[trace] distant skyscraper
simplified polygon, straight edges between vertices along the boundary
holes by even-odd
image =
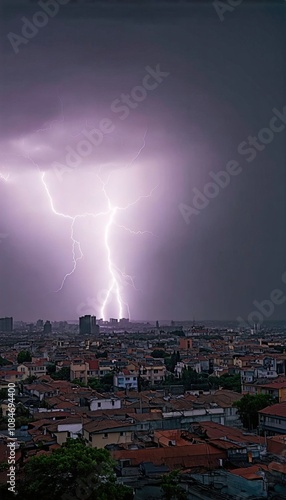
[[[13,331],[13,318],[11,317],[7,317],[3,318],[0,318],[0,332],[8,332],[8,333]]]
[[[96,323],[96,316],[86,315],[79,318],[79,328],[80,334],[98,334],[99,332],[99,327]]]
[[[52,332],[52,327],[51,322],[47,320],[44,325],[44,333],[47,334]]]
[[[36,325],[37,329],[42,329],[44,325],[44,321],[42,319],[38,319]]]

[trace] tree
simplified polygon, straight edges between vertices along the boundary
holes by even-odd
[[[35,381],[37,378],[37,377],[33,375],[31,375],[26,378],[25,379],[25,384],[32,384],[34,380]]]
[[[197,372],[190,367],[187,368],[189,369],[184,369],[182,373],[182,380],[184,384],[184,386],[186,390],[191,389],[193,384],[197,383],[199,380],[199,376]]]
[[[0,357],[0,366],[5,366],[10,365],[13,363],[7,360],[7,359],[2,357],[1,355]]]
[[[49,375],[51,375],[55,373],[56,371],[56,365],[53,363],[48,363],[50,364],[47,364],[46,368],[48,376]]]
[[[19,486],[19,497],[22,500],[36,500],[40,498],[43,500],[75,500],[79,498],[83,500],[107,500],[111,499],[120,500],[132,500],[133,494],[131,489],[116,482],[116,477],[113,470],[115,465],[108,451],[104,449],[96,449],[86,446],[81,438],[77,439],[68,439],[66,443],[60,448],[55,450],[49,455],[39,455],[31,458],[26,465],[24,469],[24,481]]]
[[[181,487],[179,483],[180,483],[179,471],[178,470],[174,470],[169,474],[164,476],[162,480],[161,487],[164,493],[164,498],[167,500],[187,500],[187,492]]]
[[[170,357],[165,358],[165,363],[167,370],[173,373],[174,373],[174,370],[177,363],[181,361],[181,359],[179,351],[175,352],[175,350]]]
[[[240,374],[236,375],[225,374],[220,377],[210,376],[208,380],[209,380],[209,385],[213,388],[219,388],[220,386],[224,388],[225,389],[232,390],[236,392],[241,392],[241,379]]]
[[[240,400],[233,403],[233,406],[237,408],[240,418],[244,427],[248,428],[250,430],[256,429],[258,425],[259,421],[258,412],[266,407],[276,403],[273,397],[267,394],[261,394],[255,395],[245,394]]]
[[[113,371],[111,371],[103,376],[100,380],[102,388],[104,391],[108,392],[113,389]]]
[[[17,360],[18,363],[30,362],[32,361],[32,357],[30,352],[26,350],[27,351],[23,350],[18,353]]]
[[[162,358],[166,357],[166,352],[164,350],[160,349],[155,349],[155,350],[151,352],[151,356],[154,358]]]
[[[107,351],[103,351],[103,352],[98,351],[96,354],[96,357],[97,359],[102,358],[106,358],[108,357],[108,353]]]
[[[70,379],[70,368],[68,367],[62,367],[59,371],[51,374],[51,377],[55,380],[65,380],[69,381]]]
[[[9,484],[5,483],[7,484],[1,484],[0,487],[0,496],[1,500],[11,500],[15,499],[15,494],[11,491],[8,490]]]
[[[3,400],[8,398],[8,390],[7,388],[3,388],[1,389],[0,390],[0,400]]]

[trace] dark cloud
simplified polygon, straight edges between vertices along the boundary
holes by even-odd
[[[240,143],[269,124],[274,106],[281,110],[286,105],[284,91],[285,8],[272,4],[256,6],[242,5],[220,22],[211,4],[201,6],[163,5],[159,7],[122,5],[117,7],[73,3],[61,7],[58,14],[15,54],[6,35],[10,31],[21,34],[23,14],[31,19],[39,4],[4,2],[1,29],[3,35],[1,119],[1,173],[10,173],[10,183],[0,182],[1,232],[9,235],[0,245],[1,286],[0,314],[12,314],[19,319],[32,319],[40,316],[59,319],[76,317],[79,306],[93,298],[96,304],[109,283],[104,238],[106,220],[89,218],[75,222],[75,235],[80,241],[84,256],[78,263],[77,271],[67,280],[62,291],[55,295],[63,276],[73,268],[70,235],[70,221],[53,214],[39,171],[47,172],[46,179],[58,212],[73,215],[105,209],[106,204],[97,175],[111,173],[109,192],[113,202],[124,205],[158,186],[150,199],[144,199],[130,210],[118,215],[118,224],[154,233],[136,236],[114,226],[111,240],[115,263],[125,272],[133,276],[138,292],[127,284],[123,290],[134,318],[235,318],[253,310],[252,300],[267,298],[273,288],[279,287],[285,263],[285,132],[280,134],[249,164],[236,151]],[[209,171],[221,171],[232,158],[240,161],[244,171],[203,210],[186,224],[178,208],[180,203],[192,204],[194,187],[201,191],[210,180]],[[75,150],[84,130],[96,128],[104,117],[112,121],[114,129],[79,165],[59,179],[53,167],[54,162],[64,164],[68,145]],[[113,101],[142,83],[148,65],[154,69],[158,63],[170,75],[123,120],[110,108]],[[282,306],[274,311],[277,318],[285,316]],[[146,144],[138,158],[132,162],[143,144],[146,132]],[[111,304],[109,314],[117,314]]]

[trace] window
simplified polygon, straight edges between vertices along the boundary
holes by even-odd
[[[124,434],[124,431],[121,431],[120,434],[120,436],[124,436],[125,432]]]
[[[115,403],[112,399],[112,405],[113,407]]]
[[[89,437],[89,441],[92,441],[92,435],[90,433]]]
[[[104,439],[108,438],[108,433],[104,433],[103,436]]]
[[[101,403],[99,401],[97,404],[98,408],[102,407],[101,406]]]

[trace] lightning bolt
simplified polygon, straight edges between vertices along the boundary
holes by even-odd
[[[148,128],[147,128],[144,134],[143,139],[143,143],[139,150],[133,159],[128,163],[127,167],[130,167],[136,160],[140,155],[143,149],[145,148],[146,144],[146,138],[148,130]]]
[[[135,290],[139,290],[135,285],[134,278],[118,268],[113,260],[111,238],[111,234],[112,228],[116,226],[134,235],[143,235],[147,234],[154,235],[149,231],[135,230],[120,224],[116,221],[116,217],[121,212],[129,209],[144,199],[150,198],[155,190],[158,186],[152,189],[149,194],[140,196],[135,200],[124,206],[117,206],[113,204],[107,192],[107,187],[110,177],[104,182],[100,175],[101,167],[97,176],[102,186],[102,191],[107,203],[107,210],[96,213],[86,212],[74,215],[67,214],[56,209],[55,203],[47,182],[47,173],[42,171],[37,163],[29,155],[19,155],[29,160],[37,169],[40,174],[40,179],[48,199],[52,213],[69,221],[70,223],[70,236],[72,248],[72,267],[70,271],[65,274],[57,290],[53,291],[56,293],[60,292],[63,288],[68,278],[76,271],[78,262],[84,258],[80,242],[75,235],[75,225],[78,220],[87,217],[97,218],[102,216],[106,216],[107,220],[104,231],[104,245],[106,250],[107,266],[110,279],[110,284],[100,310],[101,316],[105,321],[106,317],[106,306],[111,296],[114,292],[117,304],[118,318],[122,318],[125,307],[130,319],[130,310],[121,293],[121,284],[132,286]],[[127,167],[131,166],[137,159],[146,145],[146,141],[147,129],[143,138],[143,143],[133,159],[128,163]],[[7,181],[9,176],[7,177],[0,173],[0,179]],[[48,129],[40,129],[36,132],[41,132]],[[51,122],[49,129],[53,126]]]
[[[96,213],[92,213],[86,212],[82,214],[78,214],[74,216],[60,212],[58,212],[55,208],[53,199],[48,187],[47,183],[45,179],[46,174],[43,171],[41,174],[41,180],[49,200],[51,209],[54,214],[58,216],[62,217],[71,221],[71,232],[70,236],[72,244],[72,259],[73,265],[71,271],[65,274],[59,287],[55,292],[56,293],[62,290],[67,278],[71,276],[76,270],[78,261],[82,260],[84,256],[81,247],[80,242],[75,238],[74,233],[74,228],[75,222],[79,219],[87,217],[97,217],[108,214],[108,211]],[[77,256],[77,252],[80,254]]]
[[[75,238],[74,233],[74,227],[77,220],[82,218],[89,217],[97,217],[108,214],[108,210],[107,212],[92,213],[86,212],[82,214],[77,214],[73,216],[59,211],[55,208],[55,205],[46,180],[46,173],[41,171],[38,164],[34,160],[29,154],[23,157],[29,160],[37,169],[40,173],[41,181],[43,185],[49,201],[52,212],[56,215],[63,218],[67,219],[71,221],[71,230],[70,237],[72,245],[72,270],[65,274],[58,289],[54,290],[55,294],[56,293],[60,292],[63,288],[68,277],[70,277],[76,270],[78,261],[82,260],[84,256],[81,247],[80,242]]]
[[[122,207],[113,205],[106,190],[109,179],[104,183],[101,177],[97,176],[102,183],[102,189],[107,201],[109,209],[109,216],[105,231],[104,240],[106,251],[108,267],[111,283],[107,292],[100,311],[101,317],[105,320],[106,316],[105,309],[112,293],[114,292],[118,306],[118,317],[123,318],[123,309],[125,305],[128,311],[128,316],[130,319],[130,311],[128,305],[122,297],[120,289],[120,283],[121,279],[127,284],[131,286],[136,290],[140,290],[135,285],[133,277],[120,270],[113,262],[110,239],[110,234],[112,226],[115,225],[124,229],[135,235],[152,234],[150,231],[134,231],[129,228],[116,223],[115,218],[119,211],[123,211],[128,209],[136,204],[145,198],[150,198],[157,187],[153,188],[149,194],[138,197],[136,200]],[[134,158],[138,158],[138,155]]]
[[[116,223],[114,223],[116,226],[130,233],[130,234],[137,235],[143,235],[148,234],[154,236],[156,236],[152,232],[147,230],[143,231],[139,230],[136,231],[131,229],[130,228],[120,224]]]

